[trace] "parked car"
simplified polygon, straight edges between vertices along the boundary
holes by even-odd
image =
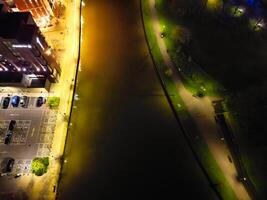
[[[23,174],[19,173],[15,175],[14,178],[17,178],[21,176]]]
[[[40,97],[37,98],[36,107],[41,107],[45,102],[45,98],[40,96]]]
[[[9,105],[10,101],[10,97],[4,97],[3,104],[2,105],[3,109],[7,109]]]
[[[20,97],[18,96],[13,96],[11,100],[11,105],[14,107],[18,107],[20,101]]]
[[[11,142],[12,137],[13,133],[12,131],[8,130],[4,140],[4,144],[9,145]]]
[[[7,173],[12,171],[14,163],[15,163],[15,160],[13,158],[9,158],[6,162],[6,165],[4,169],[3,170],[4,173]]]
[[[20,103],[21,107],[26,108],[28,107],[29,99],[29,97],[27,96],[22,96],[20,99]]]
[[[9,126],[8,130],[13,131],[13,129],[14,129],[16,125],[16,121],[15,120],[11,120],[9,124]]]

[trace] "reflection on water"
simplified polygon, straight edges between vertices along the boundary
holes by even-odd
[[[209,188],[208,184],[200,171],[187,146],[165,98],[153,68],[147,49],[141,25],[138,0],[93,0],[87,1],[83,11],[84,24],[81,62],[82,70],[78,77],[77,93],[79,94],[79,101],[74,102],[76,107],[73,112],[71,130],[67,141],[66,154],[67,163],[65,163],[59,190],[59,199],[65,200],[70,199],[137,199],[144,198],[153,199],[157,197],[164,199],[178,199],[185,194],[190,199],[213,199],[212,192]]]

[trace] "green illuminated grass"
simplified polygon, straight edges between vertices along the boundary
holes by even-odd
[[[242,12],[237,8],[239,7],[232,7],[230,8],[230,12],[233,16],[238,17],[240,17],[244,15],[244,12]]]
[[[195,134],[199,136],[197,140],[189,136],[190,141],[200,161],[204,167],[211,181],[215,186],[218,192],[219,192],[223,199],[227,199],[235,200],[237,199],[232,189],[224,176],[222,171],[213,157],[206,143],[200,136],[197,129],[182,100],[171,77],[164,73],[165,67],[164,69],[163,59],[159,48],[157,44],[156,36],[153,30],[150,17],[148,1],[143,0],[143,15],[145,24],[146,32],[151,51],[161,78],[164,82],[164,85],[171,100],[171,102],[184,128],[187,129],[187,127],[194,131]],[[161,25],[166,27],[165,31],[167,36],[165,41],[169,50],[174,48],[170,39],[168,39],[169,32],[168,31],[172,25],[166,21],[161,17]],[[184,80],[185,84],[187,88],[194,92],[199,90],[200,86],[196,86],[189,80]],[[218,87],[212,83],[206,84],[207,94],[212,94],[215,87]],[[161,4],[162,0],[158,0],[157,3]]]
[[[161,27],[165,27],[164,32],[166,33],[166,37],[164,39],[166,45],[170,55],[177,68],[180,68],[183,82],[186,88],[192,93],[196,93],[201,92],[206,95],[213,96],[219,96],[225,89],[215,81],[194,62],[191,57],[187,58],[181,49],[181,45],[179,46],[175,40],[177,40],[177,36],[175,36],[175,30],[181,28],[171,20],[168,13],[166,13],[163,7],[164,5],[161,0],[156,0],[156,4]]]

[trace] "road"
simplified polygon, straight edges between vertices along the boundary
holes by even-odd
[[[191,115],[207,144],[216,161],[223,172],[225,177],[235,193],[238,199],[242,200],[246,200],[250,199],[250,198],[243,184],[237,181],[237,172],[235,167],[233,163],[229,162],[228,156],[231,155],[227,146],[224,142],[219,139],[219,135],[217,126],[214,117],[215,114],[210,97],[206,97],[199,99],[194,98],[192,95],[184,86],[180,76],[177,72],[176,68],[173,64],[167,50],[164,40],[160,36],[160,34],[156,34],[158,45],[160,49],[165,65],[169,67],[173,71],[172,77],[175,82],[177,90],[182,99],[185,104],[190,115]],[[155,0],[148,0],[149,2],[153,24],[154,31],[157,33],[160,33],[160,24],[158,19],[157,12],[155,6]]]
[[[73,107],[70,130],[68,135],[61,181],[59,185],[59,199],[65,200],[70,199],[134,199],[147,198],[178,199],[182,196],[186,196],[190,199],[215,199],[214,195],[191,153],[169,106],[152,65],[145,40],[140,17],[139,0],[115,0],[111,3],[107,0],[98,0],[96,1],[85,1],[85,6],[82,13],[84,22],[81,55],[81,65],[78,77],[76,93],[76,100]]]

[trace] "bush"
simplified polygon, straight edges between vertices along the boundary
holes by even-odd
[[[47,172],[47,170],[49,163],[49,158],[47,157],[42,157],[44,158],[36,157],[38,158],[34,158],[31,165],[31,169],[34,174],[38,176],[42,176],[43,174]]]
[[[51,108],[57,108],[58,107],[60,102],[60,98],[58,97],[48,97],[48,106]]]

